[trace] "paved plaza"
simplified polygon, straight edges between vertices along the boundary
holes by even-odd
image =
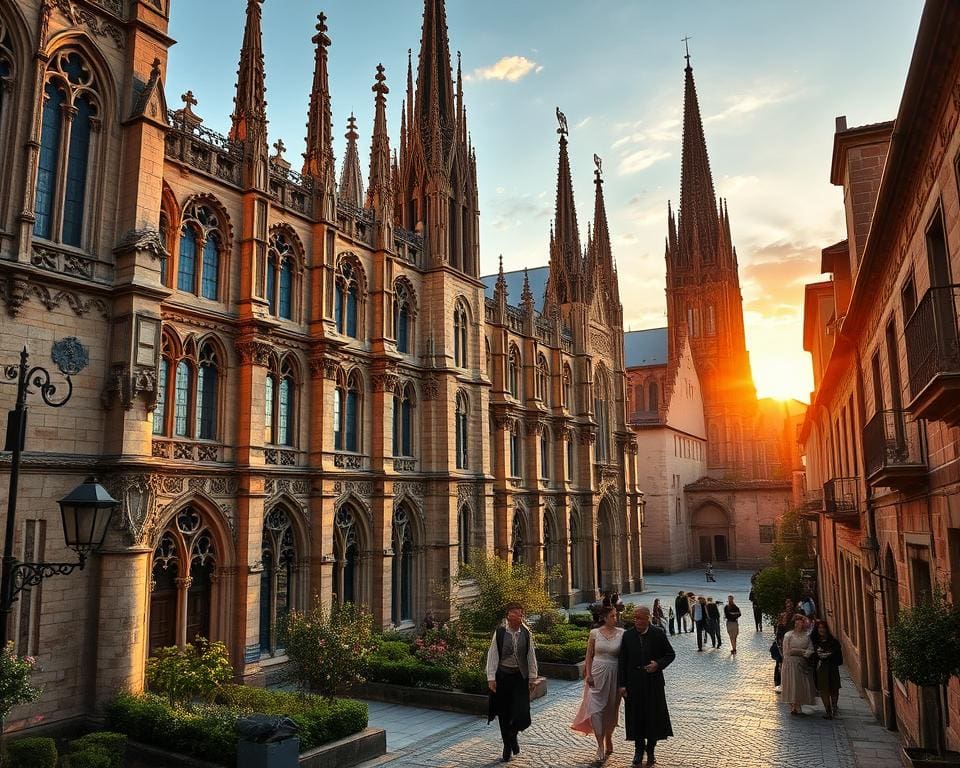
[[[737,656],[732,656],[725,633],[721,649],[697,652],[694,632],[671,638],[678,658],[666,671],[667,693],[675,737],[657,746],[658,765],[668,768],[760,768],[788,766],[807,768],[895,768],[900,765],[897,755],[897,737],[878,724],[846,676],[840,702],[840,719],[831,721],[821,719],[822,707],[805,707],[807,717],[791,717],[773,689],[772,678],[773,665],[768,651],[773,631],[767,626],[762,634],[754,632],[748,595],[749,573],[717,571],[717,583],[706,585],[701,571],[668,575],[651,574],[644,594],[624,596],[625,601],[650,604],[657,596],[667,605],[682,587],[725,602],[727,594],[734,594],[744,614]],[[389,754],[366,766],[453,768],[497,765],[501,750],[496,722],[488,725],[485,718],[370,702],[370,725],[387,729]],[[520,736],[521,754],[513,759],[510,766],[588,766],[595,752],[595,741],[568,729],[578,705],[583,683],[550,680],[548,695],[533,704],[533,726]],[[626,768],[632,759],[632,745],[624,741],[622,727],[615,737],[615,754],[604,764],[610,768]]]

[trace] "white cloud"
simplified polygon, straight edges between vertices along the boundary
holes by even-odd
[[[618,165],[618,173],[621,175],[627,175],[639,172],[649,167],[662,160],[670,157],[671,153],[663,150],[651,148],[646,148],[637,150],[626,155],[621,158]]]
[[[520,55],[504,56],[490,66],[479,68],[467,76],[467,80],[496,80],[512,82],[518,81],[532,72],[539,73],[544,68],[532,60]]]
[[[792,94],[785,86],[769,86],[759,88],[753,92],[733,95],[727,99],[728,105],[721,111],[705,118],[703,123],[714,123],[749,114],[771,105],[787,100]]]
[[[618,126],[621,130],[625,129],[629,131],[611,144],[613,148],[619,148],[627,145],[651,142],[671,142],[680,140],[680,130],[681,122],[678,116],[670,115],[651,125],[646,125],[643,120],[632,124],[622,124]]]
[[[576,122],[575,128],[580,129],[584,127],[590,123],[593,118],[589,115],[577,123]]]

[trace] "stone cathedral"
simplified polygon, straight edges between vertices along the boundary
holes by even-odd
[[[476,153],[468,135],[461,65],[452,68],[443,0],[425,0],[419,58],[409,63],[396,140],[388,128],[388,83],[382,66],[370,74],[375,108],[368,167],[362,169],[356,120],[339,117],[349,143],[339,164],[332,152],[333,109],[327,78],[335,36],[323,14],[301,42],[315,48],[314,82],[302,105],[308,123],[303,165],[284,157],[282,137],[268,136],[261,31],[262,13],[282,12],[281,5],[248,0],[229,133],[220,136],[206,126],[189,91],[178,108],[166,100],[169,0],[20,0],[0,6],[0,357],[10,364],[25,345],[33,361],[48,364],[52,342],[73,335],[86,346],[91,364],[74,379],[72,401],[57,410],[32,401],[19,494],[16,553],[21,560],[67,560],[56,502],[87,475],[96,474],[121,503],[105,546],[80,573],[46,580],[20,597],[9,621],[20,652],[39,654],[46,693],[23,717],[48,721],[84,716],[120,687],[140,688],[150,651],[202,635],[226,642],[239,677],[253,681],[284,658],[275,633],[278,616],[314,602],[352,601],[369,606],[379,626],[413,626],[429,610],[450,615],[470,588],[457,577],[460,564],[480,552],[552,568],[551,590],[562,604],[593,598],[601,588],[641,588],[641,498],[636,479],[636,437],[626,426],[622,311],[597,163],[594,219],[584,244],[576,219],[565,118],[560,117],[556,211],[544,259],[550,266],[481,278]],[[0,409],[13,407],[13,388],[0,385]]]

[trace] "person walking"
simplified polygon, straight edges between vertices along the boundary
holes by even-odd
[[[600,765],[613,752],[612,737],[619,720],[620,698],[618,683],[618,663],[621,644],[625,630],[617,626],[618,618],[615,606],[611,605],[601,609],[601,626],[591,630],[589,635],[585,665],[585,679],[581,704],[570,728],[588,735],[593,734],[597,742],[595,765]]]
[[[748,598],[752,605],[753,615],[755,626],[755,632],[762,632],[762,610],[757,600],[755,593],[755,589],[751,587]]]
[[[741,611],[736,604],[733,595],[728,595],[727,603],[723,609],[726,622],[726,629],[731,645],[731,655],[737,654],[737,640],[739,632],[739,625],[738,621],[741,616]]]
[[[691,611],[696,631],[698,652],[703,652],[703,639],[708,618],[706,612],[706,600],[701,595],[693,605]]]
[[[717,648],[721,647],[722,641],[720,631],[720,611],[719,606],[711,596],[707,601],[706,607],[708,622],[707,628],[711,638],[712,647]]]
[[[814,692],[810,661],[814,654],[813,644],[807,632],[806,619],[801,613],[794,617],[793,629],[784,635],[783,648],[782,685],[782,701],[789,705],[791,714],[796,715],[803,715],[803,705],[814,704]]]
[[[708,562],[705,568],[705,577],[707,582],[717,582],[714,574],[713,569],[712,563]]]
[[[839,692],[841,685],[839,667],[843,662],[842,647],[840,643],[832,634],[825,619],[816,620],[812,640],[816,658],[816,686],[824,705],[825,710],[824,719],[833,719],[837,714]]]
[[[495,631],[488,650],[486,669],[489,692],[488,723],[498,718],[503,745],[502,762],[509,762],[512,756],[520,753],[518,733],[530,726],[530,698],[538,672],[537,662],[532,634],[523,622],[523,608],[520,603],[512,602],[505,605],[505,622]]]
[[[684,591],[680,590],[674,604],[676,613],[677,631],[683,633],[688,631],[687,626],[690,613],[690,606],[686,595]]]
[[[693,632],[695,628],[695,621],[693,621],[693,610],[695,605],[699,602],[698,599],[693,592],[687,592],[686,595],[688,602],[689,610],[691,618],[691,627],[690,631]]]
[[[675,652],[664,632],[650,623],[651,609],[642,605],[635,610],[633,626],[625,632],[621,645],[618,667],[618,679],[619,691],[625,702],[625,720],[626,740],[634,742],[633,766],[640,766],[645,752],[648,766],[656,765],[655,747],[658,741],[671,737],[673,733],[665,693],[665,682],[663,672],[675,659]]]
[[[651,620],[654,625],[662,629],[665,629],[664,622],[664,612],[659,598],[654,601]]]

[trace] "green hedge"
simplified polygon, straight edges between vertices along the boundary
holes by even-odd
[[[70,768],[123,768],[128,738],[125,734],[105,731],[91,733],[70,742],[70,753],[69,764]]]
[[[568,620],[569,624],[588,629],[593,627],[595,624],[591,612],[570,612],[568,615]]]
[[[411,656],[407,658],[398,660],[390,659],[375,655],[368,660],[367,679],[373,681],[415,687],[452,688],[452,668],[437,666],[424,663]]]
[[[7,752],[10,768],[56,768],[58,760],[58,754],[55,742],[52,738],[36,737],[27,737],[7,744]]]
[[[256,712],[271,715],[291,717],[299,726],[300,748],[304,751],[363,730],[367,724],[367,705],[350,700],[324,699],[319,697],[238,685],[228,685],[221,688],[216,697],[217,704],[195,706],[191,709],[169,704],[166,700],[151,694],[136,695],[122,694],[109,704],[107,710],[107,723],[110,728],[126,734],[132,739],[166,749],[175,744],[178,752],[207,760],[232,763],[236,751],[236,736],[234,725],[237,717]]]
[[[563,643],[550,643],[536,644],[535,649],[538,663],[563,663],[574,664],[584,660],[586,655],[586,643],[577,639]]]
[[[109,754],[100,749],[90,747],[71,753],[69,757],[69,768],[117,768],[117,764],[113,760]]]

